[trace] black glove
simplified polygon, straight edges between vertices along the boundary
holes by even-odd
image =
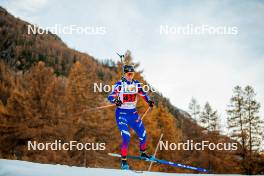
[[[152,108],[154,106],[154,102],[150,100],[147,102],[149,106],[150,107]]]
[[[117,107],[118,105],[118,107],[122,105],[122,101],[118,99],[115,99],[114,102],[116,105]]]

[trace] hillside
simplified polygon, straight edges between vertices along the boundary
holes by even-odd
[[[90,55],[68,48],[62,40],[54,34],[34,35],[28,35],[26,27],[28,23],[14,17],[4,9],[0,7],[0,94],[0,158],[23,160],[43,163],[64,164],[68,165],[109,168],[119,168],[119,159],[111,159],[107,156],[107,152],[119,152],[120,135],[115,123],[113,108],[97,111],[83,111],[87,109],[107,104],[106,97],[107,93],[93,93],[93,82],[113,83],[121,77],[120,64],[113,66],[101,63]],[[156,106],[144,120],[145,126],[148,132],[148,152],[153,153],[160,135],[164,132],[164,140],[176,143],[191,139],[195,141],[208,140],[214,142],[218,141],[231,142],[228,137],[213,133],[204,133],[202,128],[193,122],[187,113],[171,105],[169,101],[159,93],[150,93],[155,100]],[[240,173],[239,161],[234,152],[228,151],[169,151],[159,151],[156,155],[160,158],[181,163],[207,168],[213,173]],[[65,141],[74,140],[80,142],[106,142],[106,150],[100,151],[27,151],[27,141],[32,140],[43,142],[47,141],[51,142],[59,139]],[[192,172],[187,170],[165,166],[155,166],[152,171],[169,172]],[[129,153],[134,155],[138,154],[138,146],[135,133],[133,133]],[[129,161],[134,169],[145,170],[148,165],[143,162]],[[143,114],[147,107],[146,103],[141,100],[138,105],[139,114]],[[140,72],[136,73],[136,79],[146,83]]]

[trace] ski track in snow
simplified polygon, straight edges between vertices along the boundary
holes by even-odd
[[[152,176],[163,176],[184,175],[189,175],[187,176],[196,175],[198,174],[184,174],[170,173],[152,172],[143,171],[145,172],[136,173],[135,171],[125,171],[116,169],[94,168],[88,168],[72,166],[62,165],[43,164],[17,160],[12,160],[0,159],[0,176],[98,176]],[[207,176],[212,174],[199,174],[199,176],[205,175]]]

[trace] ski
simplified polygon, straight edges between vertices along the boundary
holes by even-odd
[[[181,164],[169,161],[159,159],[155,158],[156,159],[151,159],[143,158],[139,156],[129,156],[128,154],[127,158],[133,159],[136,160],[140,160],[150,162],[161,164],[170,165],[170,166],[179,167],[181,168],[193,170],[203,172],[208,172],[208,170],[205,170],[207,169],[192,166]],[[107,154],[114,157],[119,157],[120,159],[121,155],[120,154],[110,153]]]

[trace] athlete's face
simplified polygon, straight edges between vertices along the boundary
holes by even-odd
[[[127,72],[125,75],[127,80],[129,81],[133,81],[132,80],[134,77],[134,72]]]

